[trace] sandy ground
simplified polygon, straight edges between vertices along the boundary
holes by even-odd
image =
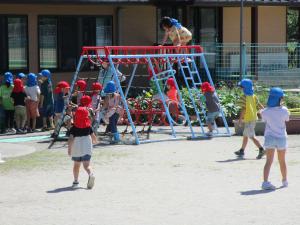
[[[66,147],[50,150],[54,156],[49,167],[43,166],[26,169],[12,169],[1,172],[0,164],[0,225],[7,225],[131,225],[251,225],[295,225],[300,224],[300,136],[290,136],[287,156],[289,180],[290,186],[286,188],[280,188],[274,191],[261,191],[262,171],[264,160],[256,160],[257,151],[251,143],[246,152],[245,160],[237,160],[232,152],[240,147],[241,137],[217,138],[211,140],[166,142],[133,146],[113,146],[99,147],[94,151],[93,164],[96,180],[95,188],[91,190],[86,190],[87,175],[81,170],[80,188],[74,190],[70,188],[72,181],[71,167],[72,163],[66,154]],[[281,180],[278,163],[276,161],[272,167],[270,179],[278,188],[281,184]]]

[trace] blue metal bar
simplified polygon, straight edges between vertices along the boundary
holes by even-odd
[[[182,97],[181,92],[177,83],[177,81],[173,73],[172,75],[171,75],[175,82],[176,89],[179,97],[179,99],[181,106],[182,109],[185,117],[187,121],[192,134],[193,139],[195,136],[194,130],[193,130],[191,122],[185,106],[185,104]],[[169,57],[167,57],[167,64],[170,69],[172,69],[172,66],[170,62]]]
[[[201,121],[200,113],[197,108],[197,105],[194,98],[192,94],[191,88],[188,81],[181,61],[179,57],[178,60],[178,61],[180,68],[181,72],[184,78],[189,94],[191,100],[196,114],[197,120],[199,121],[202,133],[204,133],[205,132],[203,126],[203,125]],[[190,70],[189,66],[187,67],[192,80],[193,81],[193,78]],[[187,66],[188,64],[185,57],[185,62]],[[193,82],[193,86],[194,86],[194,82]]]
[[[135,128],[130,112],[128,107],[127,102],[125,97],[119,80],[117,71],[113,63],[111,56],[108,56],[108,59],[113,72],[116,84],[118,88],[120,94],[122,98],[123,104],[125,108],[132,130],[135,137],[135,141],[137,145],[140,144],[140,141]]]
[[[135,64],[130,78],[128,85],[125,92],[125,98],[127,98],[128,93],[133,81],[137,67],[138,67],[138,64]]]
[[[157,77],[156,78],[156,74],[154,68],[152,64],[152,62],[149,56],[147,54],[148,65],[149,65],[152,72],[153,76],[157,89],[158,90],[162,100],[163,106],[164,106],[166,115],[169,121],[170,126],[172,130],[172,134],[175,138],[176,136],[176,134],[173,126],[172,119],[169,112],[168,106],[166,104],[166,100],[163,94],[162,93],[160,86],[158,82],[159,81]]]

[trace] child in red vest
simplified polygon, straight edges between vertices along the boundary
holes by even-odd
[[[93,188],[94,184],[95,177],[92,172],[92,170],[90,166],[90,162],[92,153],[93,145],[97,143],[96,137],[92,129],[91,124],[89,117],[89,113],[86,107],[79,106],[76,111],[74,117],[74,124],[70,131],[70,136],[68,142],[68,155],[71,156],[73,161],[74,161],[73,172],[74,179],[72,187],[76,188],[79,184],[78,178],[79,176],[79,172],[81,164],[82,164],[87,173],[89,177],[87,187],[89,189]]]

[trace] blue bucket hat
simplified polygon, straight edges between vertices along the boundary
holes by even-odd
[[[10,72],[6,72],[4,75],[4,82],[6,83],[10,83],[11,86],[13,83],[13,74]]]
[[[244,79],[238,83],[238,86],[242,87],[243,89],[244,94],[247,96],[252,96],[254,94],[253,85],[252,81],[249,79]]]
[[[116,90],[115,83],[113,81],[109,81],[111,82],[108,82],[104,89],[104,93],[107,94],[113,93],[117,91]]]
[[[51,72],[49,70],[45,69],[43,70],[38,74],[41,76],[46,77],[50,79],[51,77]]]
[[[19,73],[17,76],[18,79],[21,79],[26,77],[27,76],[23,73]]]
[[[37,76],[33,73],[29,73],[27,79],[27,85],[28,87],[32,87],[37,85]]]
[[[280,100],[284,95],[284,93],[282,89],[278,87],[274,87],[270,89],[269,96],[267,103],[267,106],[270,107],[275,107],[280,105]]]

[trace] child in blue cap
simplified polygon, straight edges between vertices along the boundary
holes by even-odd
[[[14,128],[14,114],[15,110],[14,109],[14,105],[13,101],[10,97],[13,89],[13,76],[11,72],[6,72],[4,75],[4,82],[0,87],[0,103],[2,106],[4,110],[5,118],[5,132],[8,133],[15,133],[16,131]]]
[[[55,128],[54,123],[54,101],[53,90],[50,71],[46,69],[43,69],[40,74],[42,78],[41,91],[40,108],[42,108],[43,124],[43,131],[48,130],[52,130]],[[47,120],[48,118],[49,122],[50,127],[47,126]]]
[[[102,109],[102,113],[104,114],[104,118],[103,121],[108,124],[107,131],[112,133],[114,139],[113,143],[117,143],[120,142],[120,137],[117,128],[117,123],[122,109],[119,104],[121,99],[119,94],[115,92],[117,91],[114,81],[109,81],[111,82],[108,82],[104,89],[105,96],[104,103]]]
[[[240,83],[239,81],[239,85],[243,90],[244,94],[241,98],[239,102],[240,108],[241,106],[241,111],[239,121],[240,126],[244,121],[244,125],[243,138],[242,147],[237,151],[235,153],[237,156],[242,157],[244,156],[244,151],[247,145],[249,137],[253,142],[259,149],[259,153],[256,158],[261,159],[265,153],[263,148],[258,139],[256,138],[255,133],[255,129],[257,118],[258,120],[257,113],[257,108],[263,109],[263,107],[259,102],[257,98],[254,94],[253,85],[252,81],[249,79],[243,79]]]
[[[288,187],[287,175],[287,171],[285,159],[285,155],[287,147],[287,142],[286,121],[289,121],[289,112],[286,107],[282,106],[282,102],[284,95],[283,89],[276,87],[270,89],[269,97],[267,103],[267,108],[261,111],[262,120],[266,123],[266,126],[264,134],[265,142],[264,140],[264,145],[266,153],[266,161],[263,174],[264,180],[262,184],[262,189],[269,190],[274,190],[275,186],[268,181],[269,174],[271,166],[273,161],[274,155],[275,150],[277,150],[278,158],[280,166],[282,177],[282,187]]]
[[[36,132],[36,121],[37,117],[39,117],[38,105],[40,97],[40,89],[37,82],[37,76],[33,73],[29,73],[27,79],[27,83],[25,88],[25,92],[27,96],[26,103],[25,101],[26,106],[27,116],[27,132],[31,133],[32,132]]]

